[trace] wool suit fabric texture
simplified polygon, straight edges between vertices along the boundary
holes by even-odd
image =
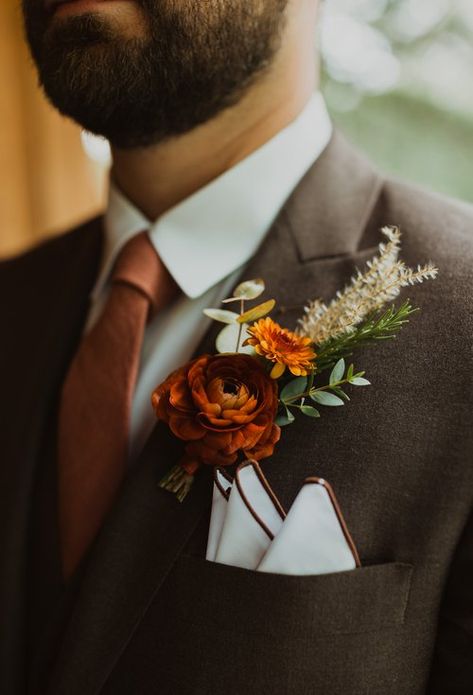
[[[244,276],[262,276],[283,313],[274,317],[292,328],[308,299],[319,296],[328,301],[376,251],[382,225],[398,224],[403,232],[403,259],[412,266],[432,259],[441,269],[437,280],[403,291],[420,310],[396,339],[354,354],[356,369],[365,369],[373,386],[357,390],[345,408],[324,409],[321,420],[301,418],[285,430],[272,458],[262,462],[263,473],[288,509],[306,476],[317,475],[332,483],[364,566],[351,572],[303,577],[264,574],[207,562],[204,558],[212,491],[210,471],[203,471],[183,505],[157,485],[160,478],[178,459],[183,445],[157,423],[137,463],[125,479],[111,511],[72,582],[64,588],[61,583],[55,515],[55,443],[59,389],[79,340],[101,254],[102,222],[99,218],[0,266],[3,327],[0,491],[1,633],[0,692],[7,694],[85,695],[263,693],[292,694],[466,695],[473,692],[473,465],[472,312],[473,208],[383,177],[338,134],[292,193]],[[217,327],[207,334],[198,352],[212,351]]]

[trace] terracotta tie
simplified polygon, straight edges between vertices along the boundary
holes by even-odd
[[[69,369],[63,387],[60,406],[58,436],[59,493],[59,515],[64,578],[70,577],[97,533],[107,512],[110,508],[124,475],[128,453],[129,425],[133,392],[135,387],[145,326],[148,318],[167,304],[176,292],[176,285],[151,244],[146,231],[131,238],[119,254],[112,276],[111,288],[103,311],[98,321],[83,339]]]

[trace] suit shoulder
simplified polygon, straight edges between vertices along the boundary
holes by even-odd
[[[381,193],[383,213],[386,223],[399,226],[403,234],[403,256],[415,256],[421,264],[430,259],[448,272],[454,272],[457,278],[473,277],[473,205],[428,191],[420,187],[395,180],[387,180]]]
[[[37,268],[46,271],[53,271],[55,266],[61,265],[64,260],[78,252],[83,247],[92,243],[100,243],[102,220],[101,215],[86,220],[78,225],[58,235],[54,236],[19,254],[0,261],[0,282],[10,283],[18,275],[24,278],[27,273]]]
[[[382,202],[376,216],[377,225],[398,225],[402,233],[400,257],[411,267],[431,262],[440,269],[436,281],[409,289],[410,296],[422,309],[431,326],[435,326],[436,341],[443,335],[451,353],[454,349],[461,352],[463,361],[471,362],[471,343],[473,333],[473,206],[435,193],[428,192],[419,187],[390,179],[385,183],[381,196]]]

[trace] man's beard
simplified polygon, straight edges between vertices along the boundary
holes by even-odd
[[[237,103],[257,78],[271,64],[280,45],[288,0],[137,0],[147,24],[147,30],[141,38],[125,38],[117,18],[97,12],[88,12],[72,16],[51,18],[45,10],[43,0],[23,0],[26,33],[42,86],[50,100],[59,110],[92,132],[106,137],[117,147],[125,148],[147,146],[187,132],[218,115],[222,110]]]

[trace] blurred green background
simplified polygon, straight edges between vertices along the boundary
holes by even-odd
[[[323,90],[335,123],[385,171],[441,192],[473,202],[473,88],[470,75],[473,67],[473,0],[332,0],[326,0],[319,32],[319,42],[323,59]]]

